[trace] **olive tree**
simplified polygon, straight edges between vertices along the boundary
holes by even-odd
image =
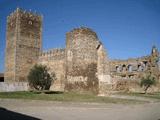
[[[30,87],[35,89],[38,90],[49,90],[50,87],[54,79],[55,80],[56,78],[55,73],[51,73],[51,74],[47,71],[50,70],[46,67],[48,66],[40,65],[36,65],[38,64],[34,65],[32,69],[30,71],[28,75],[28,79]]]

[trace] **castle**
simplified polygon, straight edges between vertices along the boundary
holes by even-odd
[[[52,90],[63,90],[92,91],[97,93],[102,94],[113,87],[118,81],[124,80],[133,81],[139,79],[143,73],[150,72],[155,72],[158,78],[159,78],[160,65],[159,60],[159,53],[156,47],[153,47],[150,55],[138,58],[125,60],[110,60],[107,55],[106,51],[103,45],[94,31],[88,28],[84,27],[74,29],[71,31],[66,33],[66,47],[63,49],[54,49],[44,52],[43,53],[42,46],[42,16],[35,13],[25,11],[18,8],[7,17],[7,30],[6,45],[5,70],[4,81],[10,83],[14,83],[27,82],[27,76],[31,68],[36,64],[41,64],[45,65],[50,68],[50,72],[55,72],[57,79],[51,87]]]

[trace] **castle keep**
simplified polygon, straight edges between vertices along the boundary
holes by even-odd
[[[16,9],[11,15],[7,17],[7,30],[6,49],[5,68],[5,81],[14,82],[27,81],[27,75],[32,66],[37,62],[41,48],[42,21],[42,17],[38,15],[23,11],[19,9]]]
[[[49,50],[44,52],[41,48],[42,44],[42,16],[34,13],[28,12],[22,10],[17,8],[12,14],[7,17],[7,30],[5,68],[5,82],[11,83],[22,82],[27,82],[27,76],[31,68],[36,64],[41,64],[45,65],[50,68],[50,72],[55,72],[57,79],[51,87],[52,90],[61,90],[88,91],[92,91],[96,93],[103,94],[107,91],[116,89],[118,81],[123,81],[125,80],[130,81],[134,81],[139,80],[142,75],[148,72],[153,72],[159,80],[160,63],[159,62],[159,53],[156,47],[153,47],[150,55],[138,58],[125,60],[110,60],[103,45],[94,31],[88,28],[84,27],[74,29],[66,33],[66,47],[63,49],[55,49]]]

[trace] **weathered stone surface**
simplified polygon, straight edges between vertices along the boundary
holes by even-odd
[[[53,84],[50,89],[53,90],[60,91],[64,91],[65,75],[65,50],[63,49],[54,49],[50,50],[46,52],[41,53],[41,55],[40,55],[38,60],[38,64],[46,65],[49,69],[49,71],[51,74],[53,71],[56,75],[56,79],[53,83]]]
[[[42,22],[42,17],[36,14],[34,14],[30,12],[26,12],[18,8],[7,18],[7,31],[6,50],[5,70],[5,81],[12,82],[17,81],[22,82],[27,81],[27,76],[31,68],[37,61],[39,54],[41,50],[41,46]]]
[[[97,76],[98,74],[99,88],[99,94],[101,95],[106,94],[106,91],[107,93],[110,89],[111,91],[110,86],[112,86],[113,82],[112,84],[110,73],[109,60],[107,56],[106,51],[103,46],[104,45],[100,44],[99,45],[97,49],[98,59],[97,64],[98,62],[97,70],[98,68]]]
[[[156,76],[158,78],[160,74],[159,73],[159,64],[158,66],[159,60],[158,62],[159,58],[159,54],[158,51],[154,46],[152,49],[151,55],[146,56],[138,58],[134,58],[125,60],[111,60],[110,63],[110,68],[111,74],[114,78],[123,79],[133,80],[140,79],[140,77],[147,73],[151,73],[150,72]]]
[[[67,80],[66,89],[69,90],[74,88],[75,90],[74,85],[77,89],[76,85],[80,85],[78,83],[78,82],[83,83],[81,87],[79,86],[79,88],[85,89],[90,90],[88,89],[92,89],[96,90],[94,92],[98,91],[98,78],[96,74],[97,74],[97,62],[98,58],[97,53],[97,48],[100,43],[97,36],[95,32],[88,28],[83,27],[81,28],[73,29],[72,31],[67,33],[66,36],[66,76]],[[82,81],[86,81],[87,82],[82,82]],[[96,83],[97,85],[94,84]]]
[[[12,82],[22,82],[27,81],[27,76],[29,71],[34,64],[42,64],[47,66],[50,70],[50,72],[55,72],[57,78],[51,87],[51,90],[58,90],[65,91],[63,90],[71,91],[69,90],[78,91],[89,91],[103,95],[111,91],[118,90],[134,90],[139,89],[135,81],[140,81],[140,78],[145,74],[149,73],[153,73],[160,82],[160,62],[159,53],[156,47],[153,47],[150,55],[133,59],[121,60],[109,60],[107,53],[103,45],[98,38],[97,34],[89,28],[83,27],[74,29],[66,34],[66,47],[63,49],[54,49],[46,51],[46,52],[41,50],[42,42],[41,43],[42,35],[42,17],[36,14],[18,9],[7,18],[7,25],[6,48],[5,71],[5,82],[8,82],[12,84]]]
[[[0,82],[0,92],[4,92],[13,91],[28,91],[29,90],[29,86],[27,82],[11,82],[13,83],[9,82]]]

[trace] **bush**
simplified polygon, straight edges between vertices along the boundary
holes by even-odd
[[[148,77],[143,77],[140,84],[141,87],[144,87],[145,94],[146,94],[149,87],[151,87],[151,86],[156,84],[156,82],[155,77],[154,77],[150,75],[146,76]]]
[[[31,88],[33,88],[37,90],[49,90],[50,87],[54,79],[55,80],[56,78],[55,73],[49,74],[48,70],[49,70],[46,66],[42,65],[38,65],[36,64],[30,71],[28,77],[29,84]]]

